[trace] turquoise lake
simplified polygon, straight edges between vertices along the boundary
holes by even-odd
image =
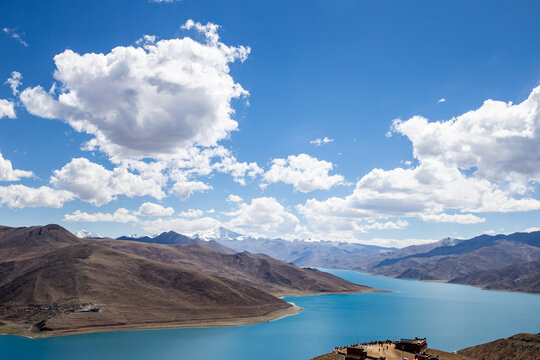
[[[330,272],[354,282],[394,292],[358,294],[292,297],[285,299],[305,308],[300,314],[271,322],[237,327],[202,328],[112,332],[35,340],[12,336],[0,336],[0,359],[114,359],[121,360],[150,359],[208,359],[241,360],[246,359],[269,360],[304,360],[331,351],[334,346],[374,340],[393,339],[404,337],[428,337],[428,346],[448,351],[452,351],[522,332],[540,332],[540,295],[488,291],[466,286],[393,279],[367,275],[352,271],[337,271]]]

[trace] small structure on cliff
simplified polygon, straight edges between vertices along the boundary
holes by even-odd
[[[382,341],[359,344],[352,345],[343,347],[338,347],[334,348],[334,360],[386,360],[385,350],[386,350],[393,346],[391,341],[387,340],[388,341]]]
[[[403,339],[394,342],[389,340],[370,342],[334,348],[333,355],[333,360],[394,360],[406,358],[412,360],[431,360],[438,359],[438,357],[426,354],[427,346],[427,342],[426,338],[416,338],[412,339]]]
[[[400,341],[396,341],[395,344],[396,349],[402,350],[410,353],[417,354],[423,354],[427,349],[427,342],[426,338],[419,338],[415,337],[414,339],[401,339]]]

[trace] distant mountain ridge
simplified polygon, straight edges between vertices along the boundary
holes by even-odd
[[[540,285],[540,260],[537,260],[529,262],[521,263],[500,268],[486,270],[451,279],[450,283],[466,284],[481,287],[485,289],[508,290],[524,292],[539,293]]]
[[[300,266],[320,267],[329,268],[350,268],[355,264],[374,255],[388,252],[396,249],[356,243],[323,241],[288,240],[277,238],[271,238],[253,237],[241,234],[222,227],[218,229],[194,235],[207,240],[214,240],[232,249],[237,252],[247,251],[255,254],[265,254],[274,258]],[[342,266],[345,262],[346,266]]]
[[[220,251],[227,253],[234,253],[235,251],[212,239],[208,240],[202,240],[196,237],[191,237],[172,231],[168,232],[164,232],[154,237],[145,236],[141,237],[134,237],[122,236],[116,239],[119,240],[125,240],[149,243],[162,244],[170,244],[168,245],[177,244],[175,245],[184,244],[196,244],[206,246],[214,249]]]
[[[482,235],[469,239],[461,239],[445,238],[439,241],[422,245],[414,245],[399,249],[378,247],[359,244],[328,242],[290,241],[282,239],[255,238],[236,233],[220,227],[219,231],[207,233],[206,238],[218,241],[236,251],[248,251],[254,253],[263,253],[290,263],[301,266],[356,270],[373,274],[402,278],[422,280],[435,280],[474,285],[489,289],[507,290],[540,293],[540,273],[536,267],[536,260],[540,260],[540,231],[535,232],[492,235]]]
[[[385,260],[374,267],[378,267],[391,265],[409,258],[427,258],[436,256],[455,255],[468,253],[485,247],[492,246],[497,242],[506,241],[520,243],[537,247],[540,246],[540,232],[535,233],[516,233],[508,235],[497,235],[493,236],[484,234],[465,241],[459,241],[458,243],[436,247],[433,249],[424,253],[418,253],[402,257]]]
[[[536,232],[493,235],[482,235],[466,240],[461,240],[453,244],[441,244],[427,251],[421,252],[408,253],[407,248],[397,251],[390,257],[375,263],[368,264],[363,267],[363,271],[375,274],[394,277],[422,280],[439,280],[482,287],[486,289],[540,293],[540,232]]]

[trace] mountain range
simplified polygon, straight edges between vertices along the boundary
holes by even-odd
[[[409,279],[445,281],[482,287],[486,289],[540,293],[540,231],[505,235],[482,235],[469,239],[459,239],[447,238],[429,244],[408,246],[400,249],[379,247],[353,243],[317,242],[264,238],[253,238],[221,228],[210,234],[197,235],[208,240],[214,240],[236,251],[248,251],[256,253],[264,253],[287,262],[300,266],[356,270],[372,274]]]
[[[198,243],[191,243],[187,237],[168,233],[155,241],[173,242],[168,244],[112,239],[80,239],[59,225],[48,225],[20,228],[0,226],[0,325],[15,333],[36,337],[124,329],[245,324],[268,320],[295,313],[300,309],[277,297],[286,295],[365,292],[373,289],[352,283],[321,271],[301,268],[263,255],[223,252]],[[177,244],[183,241],[189,244]]]

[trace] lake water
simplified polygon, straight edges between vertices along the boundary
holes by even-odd
[[[203,328],[113,332],[34,340],[12,336],[0,336],[0,359],[79,359],[110,359],[123,360],[150,359],[303,360],[331,351],[334,346],[374,340],[395,339],[402,337],[426,336],[430,347],[451,351],[523,332],[540,332],[540,295],[486,291],[466,286],[393,279],[367,275],[351,271],[334,271],[330,272],[354,282],[395,292],[342,295],[309,296],[286,298],[305,309],[297,315],[267,323],[236,327]]]

